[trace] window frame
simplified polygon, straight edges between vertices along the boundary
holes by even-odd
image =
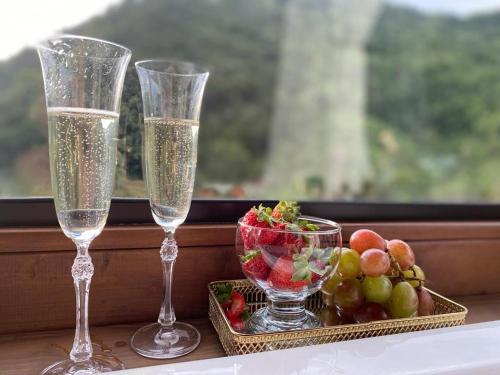
[[[375,202],[307,201],[301,202],[302,211],[310,215],[335,220],[340,222],[369,221],[467,221],[475,220],[488,221],[500,220],[500,204],[474,203],[397,203]],[[35,198],[8,198],[0,199],[0,227],[39,226],[58,226],[53,200],[49,197],[39,197]],[[274,205],[277,201],[269,200],[260,201],[254,200],[206,199],[193,199],[186,223],[235,223],[249,208],[260,203],[270,206]],[[154,224],[148,200],[144,198],[113,198],[107,224],[112,225],[141,224]]]

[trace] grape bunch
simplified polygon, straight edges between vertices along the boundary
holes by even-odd
[[[387,241],[374,231],[361,229],[352,234],[349,243],[350,248],[343,248],[336,273],[322,286],[323,297],[326,307],[321,313],[325,325],[333,325],[350,322],[363,323],[372,321],[430,315],[434,313],[434,304],[431,294],[423,287],[425,282],[425,275],[423,271],[415,262],[415,255],[411,248],[406,242],[396,239]]]

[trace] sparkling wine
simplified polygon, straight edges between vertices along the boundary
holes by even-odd
[[[72,239],[89,241],[96,237],[102,230],[105,224],[112,194],[116,161],[118,118],[118,114],[106,111],[91,110],[80,108],[48,108],[49,149],[53,195],[60,224],[65,234]]]
[[[154,219],[163,228],[175,228],[185,220],[190,207],[190,203],[193,190],[197,156],[197,146],[199,123],[195,121],[164,118],[145,118],[145,140],[144,147],[146,180]]]

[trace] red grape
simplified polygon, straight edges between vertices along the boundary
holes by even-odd
[[[348,279],[344,280],[336,287],[334,295],[334,301],[338,308],[345,312],[349,312],[354,311],[360,307],[364,303],[364,298],[360,281],[356,279]]]
[[[388,242],[387,247],[390,254],[395,258],[397,262],[400,266],[403,271],[407,270],[415,264],[415,256],[410,246],[406,242],[396,239]]]
[[[350,244],[350,248],[356,250],[360,254],[361,254],[368,249],[372,249],[372,248],[384,250],[386,245],[386,241],[379,235],[375,232],[367,229],[361,229],[356,231],[351,235],[349,243]]]
[[[435,310],[435,307],[434,302],[431,295],[427,290],[420,288],[418,289],[417,290],[417,294],[419,303],[418,308],[418,315],[421,316],[433,315]]]
[[[368,249],[361,254],[360,260],[360,264],[361,270],[364,274],[368,276],[377,277],[383,275],[390,270],[390,261],[389,257],[383,250],[375,249]]]
[[[341,320],[337,313],[336,309],[327,307],[324,307],[320,312],[319,317],[321,322],[323,326],[333,326],[341,324]]]
[[[354,318],[357,323],[363,323],[380,320],[386,320],[390,318],[384,308],[380,305],[376,303],[369,302],[361,306],[354,314]]]

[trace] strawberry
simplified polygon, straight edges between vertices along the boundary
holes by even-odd
[[[255,244],[255,239],[252,232],[252,227],[258,223],[258,214],[257,210],[254,206],[245,214],[242,221],[245,225],[241,227],[241,235],[244,245],[245,249],[252,249]]]
[[[233,291],[231,295],[231,306],[225,311],[226,315],[230,320],[233,319],[240,317],[243,312],[245,308],[245,302],[244,298],[241,293],[234,291]]]
[[[241,235],[245,249],[253,249],[259,245],[268,245],[272,243],[276,237],[276,233],[268,229],[273,227],[274,223],[271,217],[272,210],[261,205],[258,208],[252,207],[245,215],[242,221],[244,225],[241,228]]]
[[[321,277],[321,276],[313,272],[311,278],[311,283],[313,284],[317,282],[318,282]]]
[[[285,241],[285,245],[288,249],[293,250],[300,251],[301,248],[306,246],[306,243],[302,235],[291,233],[287,233]]]
[[[274,240],[273,245],[277,246],[281,246],[285,244],[286,233],[282,232],[286,230],[286,223],[277,223],[274,228],[278,230],[278,232],[277,232]]]
[[[325,264],[318,259],[312,261],[312,267],[310,264],[309,268],[311,269],[311,283],[316,283],[322,276],[325,272]]]
[[[242,263],[242,270],[248,277],[261,280],[265,280],[270,272],[270,269],[260,251],[249,252],[249,253],[243,257],[241,257]]]
[[[272,245],[282,246],[288,249],[288,254],[290,255],[298,251],[305,246],[305,242],[302,237],[303,236],[293,233],[288,233],[278,232]],[[300,228],[293,224],[284,223],[280,223],[275,226],[282,231],[287,230],[300,231]]]
[[[244,320],[240,317],[235,317],[237,318],[230,319],[230,323],[232,328],[237,331],[241,331],[244,330],[246,325]]]
[[[231,304],[232,304],[232,300],[230,299],[228,299],[222,302],[220,302],[221,308],[222,306],[223,311],[225,311],[230,308]]]
[[[241,227],[240,228],[240,232],[243,243],[244,248],[247,249],[253,249],[255,246],[255,237],[252,228],[243,226]]]
[[[271,228],[263,228],[261,229],[254,229],[256,238],[256,245],[258,246],[262,246],[269,245],[273,244],[279,233],[275,231]]]
[[[258,210],[254,207],[253,207],[244,215],[243,219],[243,223],[250,226],[255,226],[258,222]]]
[[[296,271],[294,267],[294,262],[290,256],[282,256],[275,262],[267,280],[270,286],[277,289],[282,289],[296,291],[300,290],[308,284],[308,279],[294,280],[294,275]]]

